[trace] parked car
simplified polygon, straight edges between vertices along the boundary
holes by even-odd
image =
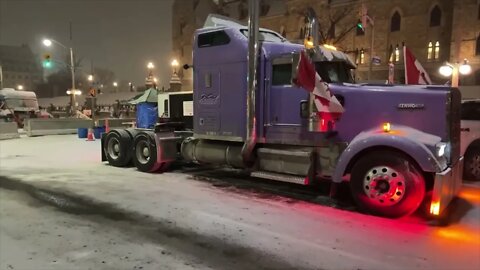
[[[462,102],[461,115],[461,150],[464,156],[464,179],[471,180],[480,181],[480,99],[474,99],[470,100],[465,100]]]

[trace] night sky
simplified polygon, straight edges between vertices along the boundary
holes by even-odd
[[[0,44],[7,45],[19,45],[27,43],[38,56],[50,50],[53,58],[65,59],[65,51],[59,47],[47,49],[40,43],[44,37],[50,37],[68,46],[70,43],[69,22],[72,21],[73,45],[76,55],[84,59],[82,63],[84,72],[90,73],[90,60],[94,60],[92,65],[104,68],[108,68],[114,72],[118,81],[132,81],[137,85],[143,85],[146,74],[146,65],[148,61],[153,61],[156,66],[155,75],[160,79],[159,86],[167,86],[171,73],[171,7],[174,0],[0,0]]]

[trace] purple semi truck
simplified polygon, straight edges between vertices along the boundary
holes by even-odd
[[[352,195],[360,209],[375,215],[394,217],[409,215],[426,202],[432,215],[440,215],[459,191],[461,184],[460,127],[460,94],[458,90],[443,86],[354,85],[351,71],[355,66],[344,53],[318,46],[310,49],[317,72],[329,85],[331,91],[343,105],[345,111],[332,130],[325,132],[317,128],[322,120],[316,117],[312,94],[290,83],[296,71],[299,53],[306,48],[302,45],[291,43],[275,32],[258,28],[258,1],[250,1],[249,28],[220,16],[210,16],[203,28],[194,33],[193,58],[194,83],[193,100],[194,106],[193,131],[184,130],[176,123],[160,123],[152,130],[127,129],[110,131],[102,139],[102,160],[114,166],[125,166],[132,161],[141,172],[166,171],[169,164],[179,159],[200,164],[215,164],[244,169],[256,177],[307,185],[327,179],[334,185],[348,180]],[[311,33],[317,33],[315,15],[310,17]],[[314,35],[312,44],[318,44]]]

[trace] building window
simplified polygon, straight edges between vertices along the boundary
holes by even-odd
[[[476,13],[478,13],[477,17],[480,21],[480,3],[478,6],[478,12]]]
[[[300,28],[299,39],[303,40],[305,37],[304,28],[302,27]]]
[[[440,45],[439,41],[438,40],[435,44],[434,51],[434,57],[437,61],[439,59]]]
[[[359,20],[357,21],[356,34],[357,36],[361,36],[365,34],[364,30],[362,28],[358,27],[358,26],[362,24],[361,20]],[[362,27],[364,27],[363,24]]]
[[[391,19],[391,25],[390,29],[392,33],[393,32],[400,31],[401,21],[401,17],[397,10],[396,10]]]
[[[399,62],[400,60],[400,52],[398,44],[397,44],[395,48],[394,58],[395,62]]]
[[[474,54],[479,55],[480,55],[480,33],[476,41],[476,53]]]
[[[437,4],[432,10],[430,16],[430,27],[440,26],[441,24],[441,19],[442,13]]]
[[[439,41],[436,41],[434,45],[434,43],[430,41],[428,44],[427,53],[427,60],[438,60],[439,58],[440,49],[440,45]]]
[[[360,51],[360,57],[359,61],[360,59],[360,64],[364,64],[365,62],[365,56],[364,51],[362,48]]]
[[[285,26],[282,25],[280,28],[280,33],[285,39],[286,37],[286,31]]]
[[[433,58],[433,44],[431,41],[428,43],[427,58],[428,60],[432,60]]]

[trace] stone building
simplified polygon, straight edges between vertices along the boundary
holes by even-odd
[[[448,80],[440,75],[437,69],[446,62],[460,62],[467,58],[473,70],[471,75],[461,76],[460,85],[480,85],[480,0],[420,0],[414,1],[391,0],[261,0],[260,26],[279,32],[292,42],[302,42],[305,34],[305,12],[310,6],[316,11],[320,25],[320,42],[333,45],[339,50],[349,53],[358,65],[356,76],[358,81],[367,81],[372,53],[381,62],[371,66],[370,81],[386,81],[388,74],[388,64],[391,60],[395,65],[395,82],[404,83],[403,45],[409,48],[426,69],[435,84],[444,84]],[[192,40],[194,30],[202,26],[208,14],[215,13],[228,16],[246,23],[248,13],[247,0],[175,0],[173,7],[172,32],[174,57],[180,60],[181,65],[192,62]],[[192,69],[179,72],[185,90],[192,90]],[[364,32],[356,25],[361,22],[362,5],[375,26],[367,22]]]
[[[0,45],[0,65],[2,69],[3,81],[3,88],[17,88],[18,85],[22,85],[24,90],[28,90],[32,91],[37,84],[42,82],[43,78],[42,69],[39,67],[37,59],[31,50],[27,45],[15,46]]]

